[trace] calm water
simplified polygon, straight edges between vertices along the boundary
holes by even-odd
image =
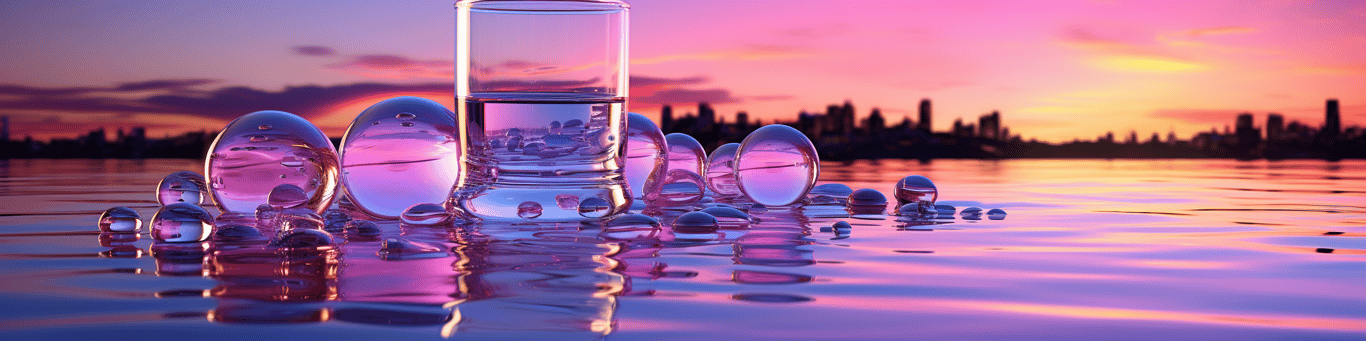
[[[153,191],[161,177],[174,171],[203,169],[198,162],[175,160],[0,160],[0,268],[7,273],[0,286],[0,335],[7,339],[69,338],[178,339],[269,337],[398,338],[629,339],[1363,339],[1366,332],[1366,162],[1175,160],[1110,161],[1070,160],[884,162],[822,165],[821,180],[889,192],[896,179],[918,173],[937,181],[941,203],[1008,210],[1008,218],[911,226],[884,219],[853,219],[829,209],[775,210],[757,216],[764,221],[748,228],[728,228],[713,236],[673,234],[670,228],[629,238],[578,225],[489,225],[472,228],[411,227],[381,222],[385,238],[400,237],[429,246],[428,252],[380,255],[380,239],[350,239],[333,251],[283,253],[259,247],[155,246],[145,234],[137,241],[100,240],[94,221],[109,206],[130,206],[149,219],[157,206]],[[819,230],[841,219],[854,225],[847,239]]]

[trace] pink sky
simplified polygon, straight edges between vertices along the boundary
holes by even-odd
[[[1140,136],[1173,130],[1181,136],[1230,124],[1236,112],[1254,112],[1260,125],[1269,111],[1315,126],[1322,122],[1323,100],[1336,97],[1342,102],[1344,125],[1366,124],[1366,4],[1349,1],[979,1],[632,1],[632,110],[656,117],[659,103],[675,103],[677,113],[692,111],[697,100],[708,100],[728,119],[741,109],[767,122],[789,119],[802,110],[821,112],[829,104],[852,100],[860,118],[877,106],[894,122],[912,114],[921,97],[934,101],[935,129],[946,129],[955,118],[970,119],[1000,109],[1004,124],[1025,137],[1057,142],[1137,129]],[[394,95],[416,94],[452,103],[442,84],[450,84],[454,17],[450,1],[394,2],[199,3],[195,2],[0,3],[0,113],[11,116],[14,136],[71,136],[95,127],[148,126],[153,136],[201,129],[216,130],[234,116],[264,109],[295,110],[336,136],[364,106]]]

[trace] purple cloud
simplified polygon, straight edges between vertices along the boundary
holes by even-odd
[[[296,54],[306,56],[330,56],[335,54],[335,51],[330,47],[311,45],[305,45],[301,46],[296,46],[292,48]]]

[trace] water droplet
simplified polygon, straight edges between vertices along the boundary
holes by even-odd
[[[741,144],[736,156],[737,169],[736,173],[737,181],[742,192],[754,202],[772,206],[783,206],[793,204],[803,199],[814,185],[819,173],[819,160],[814,146],[800,131],[785,125],[774,124],[760,128],[746,137]]]
[[[101,215],[98,221],[98,226],[101,232],[112,233],[140,233],[142,222],[138,213],[131,208],[119,206],[108,209]]]
[[[672,133],[665,136],[665,146],[668,150],[667,155],[667,168],[669,171],[676,170],[685,170],[700,175],[705,175],[705,169],[704,164],[706,157],[705,150],[697,140],[688,135],[680,133]]]
[[[279,210],[291,208],[300,207],[308,201],[307,195],[301,187],[290,184],[281,184],[270,191],[267,201],[267,204]]]
[[[672,226],[675,233],[700,234],[716,232],[719,228],[719,222],[716,217],[704,212],[691,212],[680,215],[674,222]]]
[[[846,234],[852,230],[852,225],[845,221],[839,221],[831,225],[832,231],[836,233],[842,234]]]
[[[668,158],[664,157],[667,153],[664,135],[654,122],[642,115],[635,113],[629,113],[625,147],[625,158],[624,172],[626,180],[635,199],[654,200],[660,192],[664,175],[667,168]]]
[[[519,137],[523,134],[522,133],[521,129],[517,128],[512,128],[507,130],[506,135],[506,136],[510,138],[515,137]]]
[[[735,224],[746,225],[752,223],[752,218],[746,213],[735,208],[729,207],[718,207],[720,206],[706,208],[700,211],[701,212],[709,214],[717,218],[722,224]]]
[[[701,176],[688,170],[680,169],[670,169],[663,180],[663,185],[658,199],[668,206],[684,205],[694,203],[701,199],[704,194],[704,187],[703,180]]]
[[[269,238],[263,235],[257,228],[250,226],[238,224],[230,224],[216,227],[213,236],[213,241],[221,243],[258,242],[269,240]]]
[[[913,218],[933,218],[937,215],[937,211],[931,210],[921,210],[924,208],[917,203],[912,203],[910,204],[906,204],[898,207],[896,214],[902,217]]]
[[[980,220],[983,212],[982,208],[974,207],[967,207],[962,210],[959,214],[962,219],[967,220]]]
[[[757,203],[754,203],[749,206],[746,209],[747,212],[753,214],[761,214],[769,212],[765,205]]]
[[[814,186],[808,194],[812,204],[823,205],[844,205],[848,203],[848,196],[853,193],[853,189],[846,185],[837,183],[830,183]]]
[[[600,218],[606,216],[611,213],[612,207],[608,201],[604,199],[596,197],[589,197],[580,202],[577,209],[580,215],[586,218]]]
[[[307,202],[302,205],[318,211],[330,205],[336,192],[339,176],[337,154],[330,141],[321,131],[306,120],[293,114],[276,111],[259,111],[242,116],[228,124],[213,142],[214,149],[209,154],[220,154],[222,157],[210,157],[205,160],[208,176],[214,183],[211,193],[220,209],[225,212],[253,212],[258,205],[267,202],[269,194],[276,186],[287,183],[309,189]],[[250,142],[252,136],[265,135],[271,139],[263,142]],[[314,187],[308,185],[311,180],[320,181],[321,185]],[[287,176],[298,171],[301,176]],[[266,134],[260,130],[270,130]]]
[[[447,211],[443,205],[431,203],[424,203],[414,205],[403,212],[400,219],[404,223],[411,225],[427,226],[432,225],[436,225],[449,222],[451,219],[451,214]]]
[[[527,201],[520,204],[517,208],[517,213],[519,217],[527,219],[531,219],[536,218],[542,215],[542,205],[534,201]]]
[[[296,229],[315,229],[320,230],[324,228],[324,223],[320,215],[310,209],[299,207],[297,208],[289,208],[281,210],[277,216],[273,219],[274,225],[278,231],[286,231]]]
[[[614,217],[603,224],[603,230],[598,236],[608,240],[638,240],[656,238],[660,231],[660,223],[652,217],[641,214],[625,214]]]
[[[986,212],[986,216],[991,220],[1004,220],[1007,215],[1006,211],[998,208],[994,208]]]
[[[944,217],[948,217],[950,218],[955,215],[957,209],[954,206],[945,204],[938,204],[933,206],[938,216]]]
[[[553,121],[549,124],[548,129],[550,134],[558,134],[562,131],[562,126],[561,122],[557,121]]]
[[[417,127],[422,129],[399,129],[390,125],[372,126],[353,123],[341,145],[341,180],[354,203],[364,212],[376,217],[397,218],[408,208],[420,203],[445,202],[465,166],[460,160],[461,148],[458,130],[461,125],[454,120],[455,115],[439,103],[425,98],[405,96],[388,99],[372,105],[355,118],[354,123],[387,120],[391,117],[399,118],[401,127]],[[417,186],[394,186],[398,183],[421,184]]]
[[[849,195],[848,200],[850,206],[879,206],[884,208],[888,203],[886,196],[876,190],[865,188],[854,191]]]
[[[340,209],[328,209],[321,215],[323,219],[327,222],[340,221],[344,222],[348,222],[352,220],[352,218],[349,214],[344,211]]]
[[[574,195],[566,194],[560,194],[555,196],[555,200],[558,207],[562,209],[570,210],[574,210],[578,208],[579,204],[579,197]]]
[[[578,119],[573,119],[566,121],[563,125],[564,128],[577,127],[583,127],[583,121]]]
[[[189,203],[175,203],[164,206],[153,215],[150,224],[152,237],[159,242],[201,242],[207,240],[213,229],[214,218],[204,209],[197,205]]]
[[[379,251],[376,252],[382,260],[391,260],[414,259],[446,257],[447,253],[444,247],[432,244],[408,240],[401,238],[389,238],[384,240]]]
[[[731,198],[743,195],[737,184],[734,170],[736,152],[739,147],[739,143],[727,143],[715,149],[707,160],[707,167],[706,172],[707,182],[707,186],[720,197],[725,198]]]
[[[206,190],[205,181],[205,177],[197,173],[189,171],[180,171],[167,175],[158,185],[157,196],[158,202],[162,205],[167,205],[173,203],[184,202],[198,205],[203,203],[203,197]]]
[[[373,222],[366,220],[352,220],[345,225],[345,229],[349,232],[357,236],[372,237],[379,236],[383,231]]]
[[[283,248],[310,248],[328,246],[332,245],[333,239],[330,233],[321,230],[313,229],[294,229],[283,233],[270,245]]]
[[[937,188],[930,179],[919,175],[912,175],[903,178],[896,183],[894,195],[899,204],[920,203],[927,208],[933,206],[937,200]]]
[[[272,139],[270,137],[263,135],[254,135],[249,138],[249,141],[254,142],[264,142],[269,141]]]
[[[269,204],[263,204],[258,206],[255,212],[255,216],[258,220],[263,221],[268,221],[274,219],[278,214],[280,210]]]

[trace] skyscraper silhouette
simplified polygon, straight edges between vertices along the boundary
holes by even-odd
[[[1325,121],[1322,130],[1322,132],[1329,141],[1335,141],[1340,131],[1340,119],[1339,104],[1337,99],[1327,99],[1326,104]]]
[[[661,108],[661,118],[660,127],[663,131],[667,132],[671,130],[673,123],[672,107],[669,105],[663,105]]]
[[[1270,142],[1278,141],[1284,139],[1284,119],[1282,115],[1278,113],[1269,113],[1266,122],[1266,140]]]
[[[926,98],[921,100],[919,107],[919,117],[918,130],[926,132],[932,131],[932,121],[931,104],[930,99]]]
[[[10,140],[10,135],[9,116],[0,116],[0,142],[6,142]]]

